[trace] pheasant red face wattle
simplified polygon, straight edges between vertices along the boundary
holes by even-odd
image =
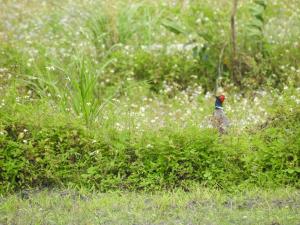
[[[221,95],[218,97],[222,103],[224,102],[225,98],[225,96],[223,95]]]

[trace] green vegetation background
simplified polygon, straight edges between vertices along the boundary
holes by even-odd
[[[148,1],[89,1],[50,2],[30,1],[1,1],[0,50],[0,193],[8,192],[31,187],[59,187],[86,188],[96,190],[162,190],[180,187],[187,190],[196,184],[230,190],[247,186],[272,187],[292,186],[299,188],[300,126],[299,88],[300,70],[299,65],[300,61],[300,8],[299,1],[241,1],[237,14],[240,85],[234,84],[231,78],[230,18],[231,6],[227,1]],[[216,82],[227,97],[225,110],[232,124],[226,135],[220,136],[209,124],[209,116],[213,111],[213,94]]]

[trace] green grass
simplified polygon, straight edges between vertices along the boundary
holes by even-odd
[[[299,190],[287,188],[286,189],[266,190],[256,189],[233,193],[231,194],[213,189],[195,188],[190,192],[185,192],[181,190],[176,190],[172,192],[154,193],[104,193],[76,192],[71,190],[57,191],[59,190],[46,191],[30,191],[12,195],[0,197],[0,224],[4,225],[13,224],[17,225],[20,224],[75,224],[79,225],[88,224],[117,224],[124,225],[129,224],[133,225],[150,224],[157,225],[162,224],[207,225],[211,224],[220,225],[249,225],[298,225],[300,220],[300,194]]]

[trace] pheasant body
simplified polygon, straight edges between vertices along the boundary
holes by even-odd
[[[212,122],[214,127],[218,129],[219,133],[223,134],[229,126],[229,121],[225,114],[225,113],[223,109],[223,105],[222,105],[225,99],[225,96],[223,95],[216,97],[215,106],[215,110],[213,114],[213,118]]]

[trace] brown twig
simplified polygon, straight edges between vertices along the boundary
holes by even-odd
[[[219,81],[222,75],[223,71],[223,57],[226,46],[227,48],[227,44],[226,41],[223,45],[220,53],[219,56],[218,68],[217,75],[215,83],[215,88],[214,93],[216,96],[218,91],[219,85]]]
[[[233,5],[231,17],[231,34],[232,52],[232,77],[233,81],[237,84],[240,84],[239,75],[238,65],[237,50],[237,42],[236,23],[236,16],[237,10],[238,0],[233,0]]]

